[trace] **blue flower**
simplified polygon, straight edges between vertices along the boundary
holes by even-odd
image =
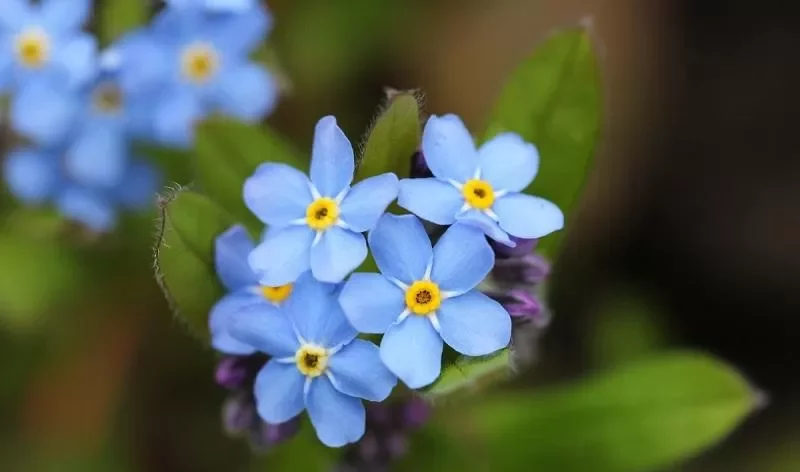
[[[301,172],[287,165],[271,163],[262,164],[244,184],[244,200],[249,209],[270,227],[263,241],[249,256],[250,265],[265,285],[279,285],[294,281],[302,273],[310,269],[316,279],[326,282],[338,283],[363,262],[367,255],[366,241],[361,233],[372,229],[385,209],[397,195],[397,178],[393,173],[387,173],[366,179],[351,188],[354,171],[354,154],[350,142],[338,126],[334,117],[328,115],[316,124],[310,169],[311,181]]]
[[[398,199],[399,205],[422,218],[440,225],[450,225],[459,220],[479,227],[491,238],[512,247],[516,244],[508,236],[528,239],[539,238],[562,228],[564,218],[560,209],[547,200],[521,193],[536,176],[539,166],[539,156],[536,148],[513,133],[500,134],[477,149],[470,134],[460,119],[453,114],[441,117],[431,116],[425,127],[422,140],[422,151],[434,177],[419,179],[405,179],[401,181]]]
[[[356,332],[348,323],[328,286],[310,279],[308,283],[296,285],[293,294],[280,310],[269,305],[252,306],[242,310],[234,317],[230,330],[232,336],[247,345],[253,346],[272,357],[259,373],[255,382],[254,391],[258,411],[263,420],[272,424],[284,423],[307,410],[320,441],[331,447],[337,447],[360,440],[365,430],[365,409],[360,399],[379,402],[387,399],[397,380],[380,360],[377,346],[367,341],[356,339]]]
[[[399,216],[384,214],[369,235],[370,248],[381,273],[354,273],[342,288],[339,301],[348,319],[357,330],[366,333],[384,333],[379,354],[388,368],[411,388],[420,388],[433,382],[440,374],[443,342],[465,356],[483,356],[508,346],[511,334],[511,318],[501,305],[474,288],[484,279],[494,264],[494,255],[481,231],[473,226],[459,223],[450,227],[433,248],[420,220],[412,215]]]
[[[254,8],[259,4],[258,0],[165,0],[170,7],[178,9],[203,8],[210,12],[219,13],[242,13]]]

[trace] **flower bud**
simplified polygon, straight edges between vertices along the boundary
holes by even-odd
[[[525,239],[509,235],[510,239],[517,245],[513,248],[492,240],[489,242],[493,248],[498,259],[502,259],[509,258],[526,256],[527,255],[532,254],[538,243],[538,239]]]
[[[526,285],[537,285],[543,282],[550,273],[550,265],[543,257],[530,253],[522,257],[516,257],[504,259],[497,259],[494,267],[492,271],[492,275],[498,282],[515,285],[521,284]]]

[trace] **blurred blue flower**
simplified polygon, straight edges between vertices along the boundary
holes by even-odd
[[[456,115],[431,116],[425,127],[422,140],[422,151],[434,178],[406,179],[401,181],[397,204],[424,219],[440,225],[449,225],[459,220],[480,227],[490,238],[512,247],[516,244],[508,236],[529,239],[539,238],[562,228],[564,218],[560,209],[547,200],[521,193],[536,176],[539,166],[539,156],[536,148],[513,133],[502,133],[476,149],[473,139],[461,120]]]
[[[388,397],[397,380],[380,360],[377,346],[367,341],[356,339],[356,332],[349,324],[328,286],[310,279],[308,283],[296,285],[293,294],[280,310],[270,305],[251,306],[240,311],[235,315],[230,332],[234,338],[273,357],[258,374],[254,388],[258,413],[266,423],[277,424],[283,423],[307,410],[320,441],[331,447],[339,447],[359,440],[365,432],[365,409],[360,399],[383,401]]]
[[[352,147],[333,116],[326,116],[318,122],[315,129],[309,180],[303,173],[287,165],[270,163],[262,164],[244,184],[244,200],[249,209],[270,227],[263,241],[249,256],[250,265],[265,285],[279,285],[291,282],[310,269],[316,279],[326,282],[338,283],[363,262],[367,255],[366,243],[362,232],[372,229],[391,201],[395,199],[397,192],[397,177],[390,172],[366,179],[351,188],[354,171],[354,155]]]
[[[384,333],[379,354],[388,368],[411,388],[420,388],[433,382],[440,375],[443,341],[464,356],[483,356],[508,346],[511,335],[511,318],[501,305],[474,288],[484,279],[494,264],[494,254],[482,232],[471,225],[455,224],[448,229],[433,248],[420,220],[412,215],[399,216],[384,214],[369,235],[370,248],[381,273],[356,273],[351,276],[341,291],[339,302],[350,323],[358,330],[365,333]]]
[[[219,13],[242,13],[259,6],[259,0],[165,0],[170,7],[177,9],[198,8],[203,8],[210,12]]]

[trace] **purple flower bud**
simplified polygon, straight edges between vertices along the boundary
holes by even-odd
[[[536,296],[524,290],[518,289],[512,289],[498,301],[505,307],[513,319],[524,321],[531,321],[537,324],[545,325],[547,320],[542,309],[542,306]]]
[[[410,178],[421,178],[432,177],[433,175],[426,162],[425,157],[421,150],[419,150],[412,156],[412,166],[410,174]]]
[[[244,394],[229,397],[223,405],[222,412],[222,421],[224,430],[229,434],[233,435],[237,435],[250,429],[251,427],[258,418],[255,406],[251,396]]]
[[[300,428],[300,423],[299,418],[295,418],[283,423],[275,425],[262,422],[259,417],[258,423],[255,427],[251,436],[251,444],[255,450],[266,450],[273,446],[280,444],[290,439],[296,435]]]
[[[411,429],[416,429],[424,425],[431,416],[431,407],[424,399],[414,397],[403,406],[403,422],[405,427]]]
[[[405,455],[408,449],[408,441],[406,435],[397,431],[386,439],[386,449],[391,459],[397,459]]]
[[[215,372],[215,379],[218,385],[231,390],[239,389],[243,388],[250,374],[250,369],[248,368],[247,357],[228,356],[221,359],[217,365]]]
[[[494,241],[490,241],[495,253],[498,258],[504,258],[521,257],[533,253],[538,243],[538,239],[527,239],[510,236],[510,239],[517,245],[512,248],[503,244]]]
[[[538,255],[530,253],[522,257],[517,257],[505,259],[497,259],[492,274],[497,281],[510,284],[515,284],[536,285],[543,282],[550,272],[550,264],[542,257]]]
[[[378,439],[372,434],[368,433],[358,442],[358,451],[361,461],[368,463],[373,462],[377,457],[380,451],[380,445]]]

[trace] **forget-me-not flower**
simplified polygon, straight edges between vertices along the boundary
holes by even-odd
[[[351,187],[355,168],[353,148],[332,115],[321,119],[316,125],[310,167],[310,180],[301,172],[286,164],[264,163],[244,184],[244,200],[249,209],[270,227],[263,241],[251,254],[248,262],[265,285],[280,285],[294,281],[302,273],[310,269],[316,279],[331,283],[339,283],[363,262],[367,255],[367,246],[362,232],[372,229],[385,209],[397,196],[397,177],[390,172],[366,179]]]
[[[398,198],[399,205],[422,218],[437,224],[446,225],[461,221],[480,227],[489,237],[510,246],[515,246],[508,235],[529,239],[542,237],[563,227],[563,214],[559,208],[547,200],[521,193],[536,176],[539,166],[539,156],[536,148],[513,133],[500,134],[476,149],[473,139],[461,120],[455,115],[431,116],[425,127],[422,140],[422,151],[434,178],[401,180]]]
[[[474,288],[486,277],[494,264],[494,254],[481,230],[459,222],[448,229],[433,248],[420,220],[412,215],[399,216],[384,214],[369,235],[370,248],[381,273],[354,273],[345,284],[339,298],[342,309],[353,326],[363,333],[384,333],[380,348],[380,356],[389,369],[411,388],[419,388],[430,384],[440,375],[443,341],[463,355],[472,356],[487,355],[508,346],[511,335],[511,318],[501,305]]]
[[[258,411],[263,420],[272,424],[284,423],[307,410],[318,437],[326,445],[336,447],[355,442],[363,436],[365,429],[365,410],[361,399],[378,402],[386,399],[396,383],[396,377],[381,363],[377,346],[365,340],[355,339],[357,333],[348,322],[337,303],[335,294],[323,283],[310,279],[308,283],[297,284],[292,295],[280,310],[268,305],[246,308],[235,315],[230,331],[233,337],[273,357],[259,373],[255,382],[254,391]]]

